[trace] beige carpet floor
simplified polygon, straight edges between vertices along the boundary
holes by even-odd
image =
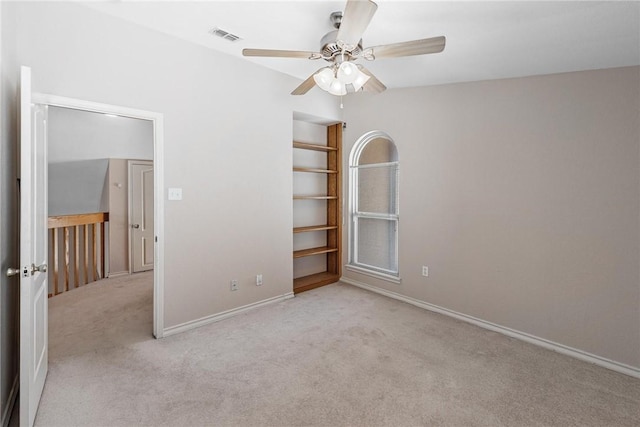
[[[580,361],[344,284],[331,285],[189,332],[155,341],[151,336],[152,276],[147,273],[127,278],[109,279],[50,299],[50,362],[49,373],[35,426],[509,426],[640,426],[640,380]]]

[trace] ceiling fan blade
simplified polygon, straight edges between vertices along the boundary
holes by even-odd
[[[290,93],[293,95],[303,95],[305,94],[316,85],[314,78],[315,72],[295,89]]]
[[[367,59],[373,59],[399,57],[437,53],[442,52],[445,46],[446,40],[444,36],[430,38],[392,44],[377,46],[365,49],[363,56]],[[367,58],[369,51],[371,54],[371,58]]]
[[[345,8],[338,32],[337,39],[349,46],[357,46],[377,9],[377,4],[369,0],[348,0]]]
[[[377,93],[381,93],[387,89],[385,85],[379,80],[368,70],[364,67],[358,63],[358,68],[364,73],[370,77],[368,81],[364,84],[363,89],[365,91]]]
[[[257,49],[245,48],[242,52],[243,56],[266,57],[296,58],[313,59],[317,59],[321,58],[321,54],[316,52],[302,51],[283,50],[261,49]]]

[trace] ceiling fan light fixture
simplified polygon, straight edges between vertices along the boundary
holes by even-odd
[[[319,88],[335,96],[343,96],[349,93],[360,91],[370,78],[370,76],[360,70],[359,66],[350,62],[343,62],[337,70],[334,66],[326,67],[321,69],[313,75],[313,79]]]
[[[345,85],[341,81],[336,78],[335,77],[333,81],[332,82],[328,91],[331,94],[337,96],[342,96],[347,94],[347,90]]]
[[[325,91],[329,91],[332,83],[335,79],[333,71],[330,67],[326,67],[317,72],[313,77],[315,82],[321,89]]]
[[[353,83],[352,84],[354,88],[354,91],[359,91],[367,82],[370,78],[370,76],[357,69],[357,76]]]
[[[350,62],[345,61],[341,63],[338,69],[337,73],[337,77],[342,83],[347,84],[353,84],[358,77],[359,68],[356,65]]]

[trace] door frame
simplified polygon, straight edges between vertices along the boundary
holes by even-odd
[[[133,254],[133,235],[131,226],[133,217],[133,205],[132,207],[133,192],[132,169],[133,165],[150,165],[154,168],[153,160],[127,160],[127,167],[128,191],[127,197],[128,203],[128,252],[129,274],[133,274],[134,255]],[[154,235],[155,233],[155,223],[154,225]]]
[[[153,146],[154,182],[154,233],[155,239],[154,262],[153,321],[153,335],[158,339],[163,337],[164,333],[164,218],[164,123],[163,114],[159,113],[126,107],[83,100],[42,93],[32,93],[32,99],[35,104],[39,104],[114,115],[151,121],[153,125]]]

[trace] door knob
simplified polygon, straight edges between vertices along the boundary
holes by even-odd
[[[132,225],[131,227],[135,229],[139,229],[140,227],[140,225],[138,224],[132,224]]]
[[[6,276],[9,277],[10,277],[21,274],[20,273],[20,269],[18,268],[8,268],[6,272]]]
[[[47,264],[43,264],[39,266],[37,266],[34,264],[32,264],[31,267],[31,275],[34,275],[36,271],[37,272],[43,272],[41,273],[47,272]]]

